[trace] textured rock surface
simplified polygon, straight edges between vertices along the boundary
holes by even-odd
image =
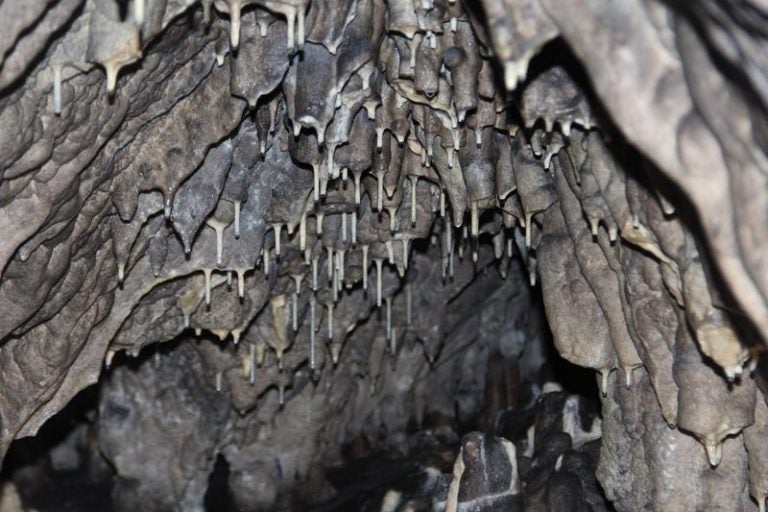
[[[528,286],[539,287],[555,347],[564,359],[594,371],[602,397],[602,437],[598,476],[606,497],[620,510],[751,509],[765,500],[765,405],[758,360],[768,334],[768,267],[765,263],[768,125],[765,1],[703,2],[698,6],[653,0],[504,1],[138,0],[1,1],[0,11],[0,455],[17,439],[33,435],[83,389],[101,379],[98,440],[119,478],[114,494],[125,508],[200,508],[217,455],[227,458],[233,499],[243,508],[268,508],[305,482],[305,502],[327,499],[328,486],[313,470],[339,461],[340,446],[362,435],[385,445],[430,414],[469,419],[493,402],[484,385],[495,358],[531,358],[520,371],[532,371],[538,359],[523,350],[536,328]],[[477,469],[477,452],[499,460],[492,471],[508,476],[519,451],[491,438],[464,439],[460,464]],[[540,502],[557,509],[584,483],[581,461],[563,458],[567,469],[548,476]],[[507,486],[469,472],[445,506],[470,509],[482,493],[517,497]],[[551,435],[567,432],[573,446],[595,440],[570,415]],[[598,506],[587,495],[576,507]],[[549,429],[536,423],[537,438]]]

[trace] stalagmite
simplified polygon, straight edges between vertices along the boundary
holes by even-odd
[[[346,211],[341,213],[342,220],[341,229],[341,233],[342,243],[346,243],[347,241],[347,215]]]
[[[270,271],[270,254],[271,250],[266,247],[264,247],[262,251],[262,257],[264,268],[264,273],[267,277],[268,276]]]
[[[333,331],[333,316],[334,302],[326,302],[327,314],[328,340],[332,340],[334,336]]]
[[[351,228],[351,242],[353,246],[357,245],[357,213],[355,212],[350,213],[351,221],[350,220]]]
[[[327,255],[327,274],[329,283],[333,283],[334,261],[334,251],[331,246],[326,247]]]
[[[392,320],[391,315],[392,317],[391,306],[391,297],[385,297],[386,309],[386,339],[390,341],[392,334],[392,325],[391,327]]]
[[[363,289],[367,291],[368,285],[367,287],[368,281],[368,252],[369,246],[364,244],[362,247],[362,267],[363,285]]]

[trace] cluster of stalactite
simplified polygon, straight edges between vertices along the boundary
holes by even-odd
[[[404,352],[420,361],[416,372],[436,366],[446,355],[450,315],[494,313],[493,319],[508,317],[521,262],[530,286],[540,288],[555,346],[564,359],[597,372],[606,426],[599,475],[608,497],[625,509],[645,500],[657,509],[731,499],[748,506],[745,484],[762,508],[768,490],[766,405],[753,376],[765,323],[758,255],[760,215],[740,221],[765,201],[734,181],[740,205],[721,197],[735,166],[751,175],[765,170],[765,158],[741,124],[747,96],[734,94],[726,120],[713,121],[724,109],[705,105],[729,86],[707,54],[708,37],[693,30],[686,16],[652,2],[580,2],[562,9],[553,1],[344,0],[156,1],[62,0],[53,8],[35,4],[9,29],[0,76],[0,301],[2,446],[31,433],[111,364],[120,350],[134,356],[153,343],[214,335],[224,348],[203,358],[212,389],[228,389],[233,408],[245,414],[276,398],[275,416],[295,388],[334,379],[335,367],[356,364],[347,344],[359,337],[363,353],[380,345],[399,362]],[[705,483],[678,493],[663,491],[668,479],[689,480],[693,470]],[[545,59],[530,63],[548,42],[560,36],[572,49],[555,46]],[[590,97],[574,62],[581,59],[597,97]],[[588,48],[578,27],[591,29],[600,51]],[[519,330],[503,325],[489,331],[516,336]],[[664,473],[642,470],[643,464],[666,466]],[[759,62],[748,77],[757,85],[761,76]],[[377,376],[367,360],[358,373]],[[718,215],[706,215],[705,205],[719,205]],[[747,145],[747,155],[734,156],[737,144]],[[708,472],[717,465],[721,487]],[[601,51],[616,58],[600,64]]]

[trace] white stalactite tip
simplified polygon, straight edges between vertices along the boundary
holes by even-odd
[[[377,257],[374,261],[376,266],[377,286],[377,307],[381,307],[382,301],[382,267],[383,261]]]
[[[709,462],[713,468],[719,466],[722,458],[722,442],[718,442],[710,440],[706,440],[704,444]]]
[[[411,203],[411,225],[414,226],[416,225],[416,206],[418,177],[414,175],[410,176],[412,188]]]
[[[293,49],[295,46],[295,28],[296,8],[289,8],[285,10],[287,26],[287,44],[290,49]]]
[[[205,302],[207,306],[210,306],[211,300],[211,279],[212,269],[208,268],[203,268],[202,270],[204,275],[205,281]]]
[[[525,237],[526,249],[530,249],[531,245],[532,229],[532,213],[525,213]]]
[[[316,218],[316,232],[318,236],[322,236],[323,232],[324,214],[324,212],[318,212],[315,214]]]
[[[109,349],[106,354],[105,361],[105,366],[108,370],[111,366],[112,362],[115,355],[115,351],[111,349]]]
[[[275,251],[276,257],[279,257],[281,253],[281,238],[282,224],[278,223],[272,224],[274,234],[275,244]]]
[[[383,172],[376,172],[377,180],[377,211],[382,213],[383,209]]]
[[[234,203],[234,237],[239,240],[240,234],[240,224],[241,202],[236,200]]]
[[[243,269],[237,269],[236,272],[237,276],[238,290],[238,295],[240,299],[244,298],[244,278],[245,270]]]
[[[237,50],[239,46],[241,23],[241,0],[230,0],[229,4],[230,16],[230,45],[233,50]]]
[[[53,110],[55,115],[60,115],[62,107],[61,89],[62,83],[62,75],[61,77],[62,66],[58,64],[52,65],[53,79]]]
[[[316,322],[316,302],[314,294],[310,298],[310,369],[315,370],[315,344]]]

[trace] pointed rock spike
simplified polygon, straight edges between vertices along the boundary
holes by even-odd
[[[410,176],[412,188],[411,201],[411,225],[414,226],[416,225],[416,199],[417,189],[418,177],[414,175]]]
[[[383,172],[376,172],[377,176],[377,211],[382,213],[383,209]]]
[[[324,213],[325,212],[319,211],[315,213],[316,221],[316,232],[319,237],[321,237],[323,233]]]
[[[276,222],[273,226],[275,242],[275,251],[276,257],[279,257],[281,253],[281,232],[282,224]]]
[[[319,258],[320,257],[316,256],[312,258],[312,290],[315,291],[318,289],[318,270]]]
[[[442,187],[440,189],[439,203],[440,205],[440,217],[443,218],[445,217],[445,207],[446,209],[445,193]]]
[[[302,214],[299,227],[299,247],[301,251],[306,251],[306,220],[307,214],[305,210]]]
[[[376,266],[377,291],[377,307],[381,307],[382,299],[382,265],[383,261],[379,258],[375,258],[374,262]]]
[[[532,227],[532,213],[525,213],[525,237],[526,249],[530,249],[531,245]]]
[[[62,93],[61,89],[62,83],[62,75],[61,77],[62,66],[59,64],[52,65],[53,79],[53,111],[56,116],[61,115],[62,103],[62,99],[61,97]]]
[[[708,440],[704,444],[709,462],[712,467],[716,467],[720,464],[722,456],[722,443]]]
[[[599,385],[601,393],[603,397],[607,396],[608,384],[608,380],[611,369],[607,368],[603,368],[598,370],[600,377],[600,383]]]
[[[237,240],[240,236],[240,219],[241,207],[241,203],[239,200],[234,202],[234,235]]]
[[[316,319],[316,299],[313,293],[310,298],[310,369],[314,370],[316,365],[315,348]]]
[[[241,0],[229,0],[230,22],[230,44],[233,50],[236,50],[239,46],[241,23]]]
[[[361,199],[361,194],[360,190],[361,190],[360,184],[361,180],[361,174],[359,173],[354,173],[354,181],[355,203],[356,205],[360,205]]]
[[[114,350],[110,349],[107,352],[105,359],[105,365],[106,369],[110,368],[114,357],[116,352]]]
[[[236,269],[238,289],[238,295],[241,299],[244,298],[244,279],[245,269]]]
[[[202,270],[204,274],[205,282],[205,301],[206,305],[210,306],[211,300],[211,279],[212,269],[208,268],[203,268]]]
[[[412,323],[412,297],[411,288],[410,284],[406,284],[405,290],[406,296],[406,322],[409,327]]]

